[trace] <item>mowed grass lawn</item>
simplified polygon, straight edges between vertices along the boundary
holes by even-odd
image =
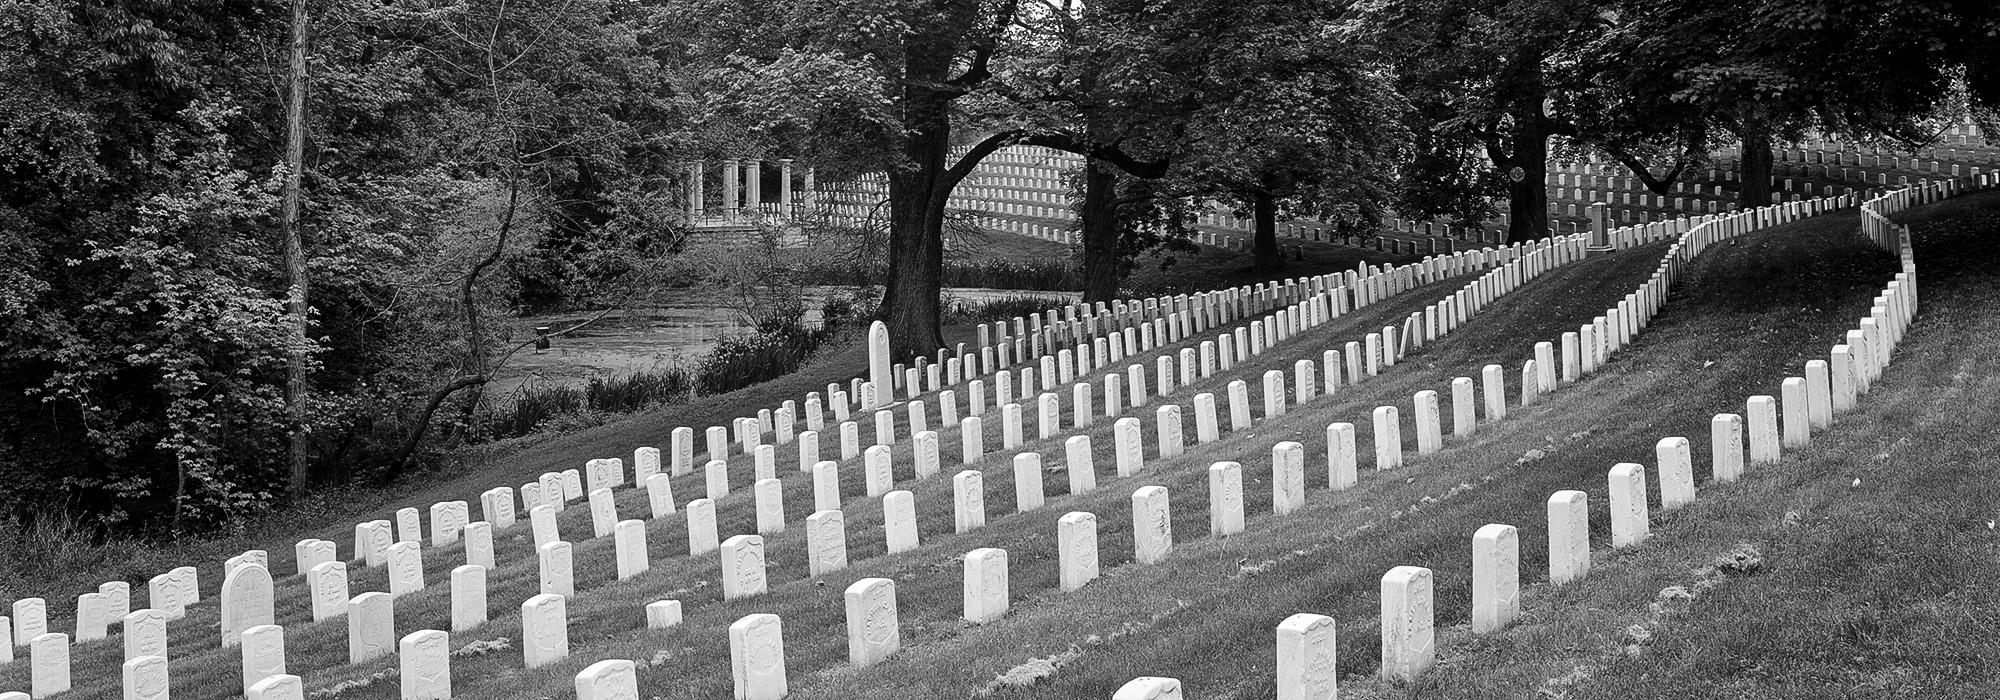
[[[1530,597],[1528,623],[1470,647],[1457,663],[1412,695],[1428,697],[1518,697],[1539,686],[1569,698],[2000,698],[2000,550],[2000,480],[1992,469],[2000,455],[2000,340],[2000,193],[1983,193],[1914,209],[1901,218],[1913,226],[1921,309],[1888,370],[1852,413],[1774,466],[1751,470],[1742,482],[1703,493],[1701,501],[1656,526],[1654,540],[1596,573],[1588,584]],[[1745,575],[1704,576],[1695,570],[1740,544],[1755,548],[1762,561]],[[1647,644],[1634,644],[1628,625],[1647,625]],[[1695,596],[1660,595],[1667,586],[1680,586]],[[1565,680],[1536,686],[1537,677]]]

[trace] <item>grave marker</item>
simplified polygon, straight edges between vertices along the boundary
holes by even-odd
[[[1810,443],[1810,410],[1808,406],[1806,381],[1799,377],[1788,377],[1783,380],[1781,386],[1781,406],[1783,417],[1783,428],[1782,439],[1784,448],[1804,447]]]
[[[149,580],[149,602],[151,607],[165,613],[169,620],[181,619],[185,614],[185,606],[199,601],[198,571],[193,567],[179,567]],[[24,639],[17,632],[16,640]]]
[[[558,541],[542,545],[537,548],[539,571],[539,593],[571,597],[575,595],[573,560],[574,548],[570,542]]]
[[[1283,415],[1286,410],[1285,379],[1284,373],[1280,370],[1268,370],[1263,375],[1264,418],[1270,418]]]
[[[979,548],[966,553],[963,563],[963,619],[976,624],[993,622],[1004,616],[1009,606],[1009,580],[1007,551],[995,548]]]
[[[1612,547],[1619,548],[1639,544],[1647,537],[1649,529],[1649,515],[1643,466],[1637,464],[1622,463],[1613,467],[1608,475],[1612,540]]]
[[[660,451],[657,447],[644,446],[635,448],[633,455],[634,469],[632,482],[636,485],[643,485],[650,476],[660,472]]]
[[[295,675],[281,674],[268,677],[251,686],[245,694],[246,700],[305,700],[302,679]]]
[[[688,502],[688,556],[701,556],[717,550],[721,538],[716,533],[716,502],[707,498],[697,498]]]
[[[964,470],[953,476],[954,520],[955,532],[963,533],[983,526],[985,521],[983,489],[983,473],[976,470]]]
[[[229,572],[246,565],[255,565],[269,569],[268,554],[265,550],[249,550],[225,560],[224,567],[225,575]]]
[[[1273,500],[1272,504],[1273,514],[1286,515],[1304,506],[1306,490],[1304,467],[1304,446],[1297,442],[1286,441],[1277,443],[1272,449],[1273,466],[1272,483]]]
[[[1159,406],[1156,412],[1157,447],[1160,458],[1171,459],[1182,454],[1184,447],[1184,433],[1182,427],[1181,406],[1173,404]]]
[[[566,597],[558,595],[545,593],[530,598],[521,605],[522,645],[525,668],[531,670],[559,662],[568,656],[568,635],[566,613]]]
[[[1135,490],[1131,497],[1134,538],[1135,561],[1144,564],[1156,564],[1164,560],[1171,552],[1173,546],[1169,497],[1168,491],[1162,486],[1146,486]]]
[[[349,664],[360,664],[391,653],[395,648],[393,595],[379,592],[367,592],[356,596],[349,601],[347,613]]]
[[[388,584],[391,595],[397,597],[424,590],[425,584],[421,548],[416,542],[399,542],[388,549]]]
[[[1442,449],[1442,432],[1437,393],[1431,390],[1424,390],[1416,393],[1413,400],[1417,436],[1418,454],[1422,455],[1434,453]]]
[[[450,641],[447,632],[435,630],[420,630],[404,637],[399,641],[400,680],[401,700],[450,700],[452,693],[452,681],[450,669]]]
[[[831,461],[820,461],[813,467],[813,483],[815,511],[840,510],[842,500],[839,485],[838,463]]]
[[[161,655],[144,655],[130,658],[122,664],[123,680],[123,697],[127,700],[168,700],[170,687],[169,668],[168,659]]]
[[[1482,389],[1486,421],[1497,421],[1505,418],[1507,410],[1506,394],[1504,384],[1504,370],[1499,364],[1488,364],[1482,368]],[[1473,430],[1473,421],[1467,420],[1465,429],[1467,435]]]
[[[1670,511],[1693,501],[1696,493],[1689,441],[1682,437],[1667,437],[1656,442],[1656,457],[1659,473],[1662,511]]]
[[[273,624],[273,586],[271,577],[264,567],[256,565],[245,565],[227,574],[221,589],[221,636],[225,647],[239,645],[244,631],[256,626]]]
[[[1388,470],[1402,467],[1401,427],[1397,409],[1393,406],[1380,406],[1373,411],[1374,439],[1377,470]]]
[[[654,630],[665,629],[680,625],[683,621],[682,606],[681,602],[677,600],[662,600],[648,603],[646,607],[647,627]]]
[[[92,592],[79,595],[76,602],[76,614],[74,639],[77,644],[103,639],[106,635],[106,603],[101,593]]]
[[[336,546],[331,541],[315,539],[305,539],[295,544],[295,561],[296,573],[302,575],[307,573],[317,564],[333,561],[337,558]]]
[[[705,497],[710,500],[718,500],[726,496],[729,491],[729,479],[727,463],[720,460],[711,460],[704,466],[705,484]]]
[[[614,540],[617,576],[618,580],[627,580],[650,569],[649,555],[646,543],[646,530],[644,520],[623,520],[614,525]]]
[[[344,562],[324,562],[314,567],[307,575],[314,621],[322,621],[345,614],[350,597],[346,566]]]
[[[762,594],[768,591],[765,561],[765,545],[762,537],[755,535],[739,535],[731,537],[721,545],[722,568],[720,575],[725,601]]]
[[[1073,428],[1081,428],[1091,424],[1093,410],[1092,385],[1087,382],[1080,382],[1072,385],[1072,403],[1071,424]]]
[[[1242,532],[1244,528],[1244,505],[1241,466],[1238,462],[1225,461],[1213,463],[1209,469],[1210,536],[1221,537]]]
[[[914,502],[912,493],[905,490],[888,492],[882,499],[885,539],[888,553],[893,554],[914,549],[919,546],[919,539]]]
[[[625,659],[608,659],[593,663],[574,677],[574,689],[578,700],[639,700],[638,688],[634,661]]]
[[[1549,533],[1549,576],[1551,584],[1559,585],[1581,579],[1588,573],[1591,562],[1588,517],[1588,497],[1584,491],[1565,490],[1554,493],[1547,502],[1547,518]]]
[[[1070,494],[1087,493],[1097,488],[1090,439],[1086,434],[1069,437],[1065,442],[1065,459]]]
[[[848,565],[843,512],[835,509],[819,510],[807,518],[807,547],[809,558],[809,576],[818,577],[845,569]]]
[[[1350,423],[1338,422],[1328,425],[1326,430],[1327,450],[1328,488],[1334,490],[1341,490],[1353,487],[1358,481],[1354,426]]]
[[[536,506],[530,510],[530,520],[533,544],[538,547],[542,545],[561,540],[556,517],[556,510],[550,505],[544,504]]]
[[[1432,666],[1435,660],[1435,642],[1432,571],[1427,568],[1411,566],[1396,566],[1381,579],[1381,660],[1380,673],[1386,679],[1410,683]]]
[[[1287,618],[1277,628],[1277,700],[1334,700],[1338,697],[1336,665],[1336,624],[1333,617],[1299,612]]]
[[[1096,517],[1092,514],[1084,512],[1071,512],[1061,517],[1058,522],[1059,564],[1059,579],[1060,589],[1065,592],[1077,590],[1099,575]]]
[[[396,542],[420,543],[423,539],[420,512],[413,507],[404,507],[395,512]]]
[[[487,602],[487,566],[469,564],[454,568],[451,574],[451,631],[455,633],[467,631],[485,623],[488,619]]]
[[[648,477],[643,483],[646,489],[652,518],[658,519],[677,512],[671,485],[671,476],[664,473],[657,473]]]
[[[1138,419],[1133,417],[1123,417],[1114,422],[1114,448],[1116,452],[1116,460],[1117,472],[1120,477],[1130,476],[1143,468],[1143,450]]]
[[[1114,693],[1112,700],[1184,700],[1181,683],[1178,679],[1163,677],[1139,677],[1127,682]]]
[[[939,441],[938,434],[934,431],[927,430],[916,433],[913,439],[913,449],[915,460],[915,470],[916,478],[921,479],[935,475],[940,469]]]
[[[1740,415],[1723,413],[1713,416],[1711,423],[1712,478],[1718,482],[1732,482],[1740,478],[1744,467],[1743,420]]]
[[[864,668],[880,662],[900,649],[900,638],[894,581],[886,578],[863,578],[850,585],[844,592],[847,630],[849,662],[858,668]]]
[[[979,460],[983,455],[984,451],[983,446],[982,421],[980,417],[975,415],[967,417],[961,421],[961,428],[962,464],[969,464]]]
[[[778,616],[770,614],[752,614],[739,619],[729,627],[731,666],[736,699],[741,700],[782,700],[789,692],[786,673],[781,621]]]
[[[71,642],[68,635],[59,633],[44,633],[29,639],[30,681],[30,695],[35,698],[43,698],[71,690],[70,648]]]
[[[776,478],[777,474],[775,459],[775,447],[771,445],[757,445],[753,451],[753,467],[756,480]]]
[[[1474,633],[1492,633],[1504,628],[1517,618],[1519,613],[1519,557],[1518,534],[1516,527],[1502,524],[1490,524],[1480,527],[1473,537],[1472,629]]]
[[[866,494],[870,497],[878,497],[893,489],[894,480],[890,448],[884,445],[875,445],[866,449],[864,456],[864,471]]]
[[[122,619],[125,657],[128,661],[148,656],[161,657],[163,662],[168,650],[167,619],[160,611],[149,609],[140,609],[127,614]],[[10,655],[12,643],[6,643]],[[0,644],[8,641],[0,639]]]
[[[693,430],[688,427],[676,427],[671,432],[670,470],[672,475],[677,476],[692,473],[694,463],[693,452]],[[817,400],[808,399],[808,425],[816,431],[819,413]]]
[[[1041,461],[1038,453],[1027,452],[1016,455],[1013,463],[1016,495],[1017,512],[1024,512],[1041,507],[1044,501],[1045,487],[1043,482]]]
[[[1777,405],[1772,396],[1750,396],[1746,402],[1749,451],[1749,463],[1754,466],[1777,461],[1781,456]]]

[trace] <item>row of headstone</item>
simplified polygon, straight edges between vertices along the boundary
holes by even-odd
[[[1857,387],[1886,363],[1886,355],[1857,359],[1855,348],[1891,347],[1914,313],[1915,302],[1906,285],[1915,271],[1909,257],[1906,229],[1882,237],[1907,265],[1886,288],[1848,344],[1835,346],[1833,360],[1808,362],[1807,377],[1785,379],[1785,430],[1781,435],[1772,396],[1750,397],[1746,412],[1751,415],[1749,464],[1776,460],[1782,445],[1806,443],[1813,428],[1829,426],[1833,413],[1853,407],[1851,393],[1838,408],[1834,397]],[[1431,573],[1427,568],[1403,566],[1391,570],[1382,580],[1382,675],[1408,682],[1435,663]],[[1518,532],[1511,526],[1490,524],[1473,535],[1472,632],[1489,633],[1506,627],[1518,614]],[[1588,495],[1581,491],[1560,491],[1548,499],[1549,577],[1552,584],[1567,584],[1584,578],[1590,567]],[[1627,463],[1614,466],[1609,475],[1612,547],[1629,547],[1644,541],[1649,527],[1647,488],[1642,465]],[[1671,510],[1692,501],[1694,492],[1690,447],[1686,438],[1668,437],[1655,445],[1663,509]],[[1286,627],[1279,627],[1279,697],[1333,697],[1333,669],[1329,618],[1320,686],[1300,687],[1300,658],[1287,644]],[[1718,414],[1712,423],[1713,473],[1717,481],[1735,480],[1744,466],[1744,421],[1736,414]],[[1886,229],[1886,214],[1959,191],[1952,185],[1942,185],[1907,194],[1884,196],[1868,203]],[[1738,219],[1702,223],[1681,237],[1689,258],[1706,244],[1750,229]],[[1181,682],[1173,678],[1143,677],[1124,685],[1115,699],[1182,698]],[[1619,314],[1631,314],[1640,325],[1656,308],[1643,304],[1610,310],[1611,333],[1600,322],[1587,328],[1601,337],[1629,341]],[[1835,206],[1835,202],[1820,202],[1765,218],[1751,211],[1753,221],[1776,223]],[[1454,381],[1455,420],[1469,413],[1470,400],[1459,400],[1470,380]],[[1274,458],[1274,488],[1291,481],[1288,457]],[[1667,263],[1648,285],[1672,278]],[[1642,285],[1638,299],[1663,298]],[[1971,184],[1984,190],[1995,183],[1982,177]],[[1547,358],[1548,342],[1537,345],[1537,359]],[[1495,365],[1482,374],[1490,378]]]
[[[388,564],[391,572],[391,596],[423,589],[420,546],[424,539],[421,520],[416,509],[403,509],[394,522],[375,521],[357,526],[357,560],[372,565]],[[345,563],[331,561],[333,544],[318,539],[299,542],[297,564],[311,579],[323,581],[314,590],[316,620],[337,615],[340,607],[324,603],[342,598],[345,570],[339,571],[340,586],[333,583],[337,567],[344,570]],[[522,493],[537,507],[558,507],[573,499],[584,486],[576,470],[547,474]],[[432,546],[451,544],[470,531],[491,523],[468,523],[468,506],[463,502],[447,502],[432,506]],[[624,483],[621,460],[594,460],[586,466],[590,486],[605,488]],[[505,522],[512,519],[511,494],[504,486],[481,495],[482,508],[490,520]],[[257,603],[251,602],[240,605],[226,605],[225,618],[262,619],[255,611]],[[224,567],[233,571],[254,560],[262,569],[268,559],[247,554],[241,561],[234,559]],[[643,450],[635,454],[635,464],[657,467],[657,449],[649,455]],[[225,601],[232,597],[230,593],[245,587],[225,583]],[[176,587],[176,576],[165,581],[168,591]],[[245,624],[225,622],[225,632]],[[550,494],[546,503],[539,496],[543,493]],[[454,575],[455,590],[461,577]],[[234,640],[225,635],[225,645]],[[490,530],[486,549],[490,552]],[[16,616],[26,621],[33,616]]]
[[[384,547],[380,545],[391,540],[389,523],[380,520],[357,527],[360,558],[371,563],[386,563],[390,570],[391,597],[423,589],[420,544],[423,540],[420,521],[414,508],[398,512],[395,542]],[[331,561],[331,543],[309,539],[298,544],[299,564],[313,574],[316,620],[339,614],[330,602],[345,598],[345,563]],[[464,502],[441,503],[432,508],[433,545],[450,544],[473,523],[462,522],[467,516]],[[594,460],[586,466],[590,486],[600,487],[592,491],[594,516],[606,510],[608,488],[622,482],[622,467],[617,460]],[[241,612],[258,607],[259,603],[247,602],[239,605],[232,601],[233,592],[255,588],[254,584],[225,583],[225,617],[266,618],[268,613]],[[537,485],[547,484],[549,494],[563,493],[562,502],[570,499],[570,494],[579,488],[575,470],[560,474],[550,473]],[[224,567],[233,573],[255,563],[260,571],[267,560],[259,551],[233,559]],[[349,607],[355,609],[387,609],[380,593],[376,597],[358,598]],[[350,624],[360,628],[389,626],[369,623],[376,615],[350,615]],[[481,500],[491,516],[505,510],[495,506],[497,493],[488,492]],[[644,565],[627,562],[631,557],[621,555],[621,575],[627,575]],[[476,566],[454,573],[455,594],[469,578],[457,574],[480,570]],[[268,599],[268,573],[263,574],[266,592],[259,599]],[[603,536],[602,523],[611,519],[598,516],[599,536]],[[550,504],[536,504],[540,512],[547,512]],[[245,580],[256,578],[256,571],[243,574]],[[381,642],[357,643],[380,648]],[[242,625],[228,622],[224,627],[233,629]],[[355,634],[356,639],[367,639],[370,634]],[[467,618],[483,617],[483,610],[477,615],[467,614]],[[642,551],[642,547],[626,548]]]

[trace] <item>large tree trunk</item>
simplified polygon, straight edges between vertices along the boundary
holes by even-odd
[[[943,346],[940,333],[942,270],[942,219],[948,186],[941,182],[950,145],[949,97],[914,83],[905,88],[904,126],[908,129],[902,149],[903,163],[889,173],[889,274],[879,316],[888,327],[893,356],[901,358]]]
[[[1260,272],[1276,271],[1284,266],[1283,257],[1278,245],[1276,234],[1276,200],[1270,193],[1261,191],[1252,194],[1254,228],[1253,245],[1253,270]]]
[[[309,481],[307,453],[310,445],[305,431],[306,403],[309,392],[307,371],[309,359],[304,348],[308,338],[308,279],[304,260],[300,214],[305,123],[306,57],[305,37],[307,16],[304,0],[294,0],[290,44],[289,90],[285,160],[288,167],[283,187],[281,214],[284,243],[284,261],[288,278],[287,313],[294,346],[287,359],[286,402],[292,427],[289,434],[287,491],[293,499],[303,495]]]
[[[1740,205],[1746,209],[1770,204],[1772,192],[1771,181],[1773,170],[1773,157],[1769,132],[1760,122],[1746,119],[1741,139],[1742,153],[1739,176],[1740,182]]]
[[[1122,280],[1118,248],[1120,234],[1117,217],[1118,177],[1113,164],[1091,157],[1086,161],[1083,198],[1080,214],[1082,241],[1082,269],[1085,280],[1084,301],[1089,302],[1110,302],[1117,299]]]
[[[1513,152],[1506,174],[1509,200],[1510,227],[1507,242],[1518,242],[1549,237],[1547,173],[1548,132],[1536,119],[1516,120],[1519,125],[1512,134]]]

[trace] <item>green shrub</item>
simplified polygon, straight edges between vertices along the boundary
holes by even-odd
[[[694,370],[695,384],[703,394],[719,394],[777,378],[796,370],[805,363],[830,334],[830,330],[808,330],[794,320],[788,323],[765,323],[752,333],[723,338],[709,356],[700,361]]]

